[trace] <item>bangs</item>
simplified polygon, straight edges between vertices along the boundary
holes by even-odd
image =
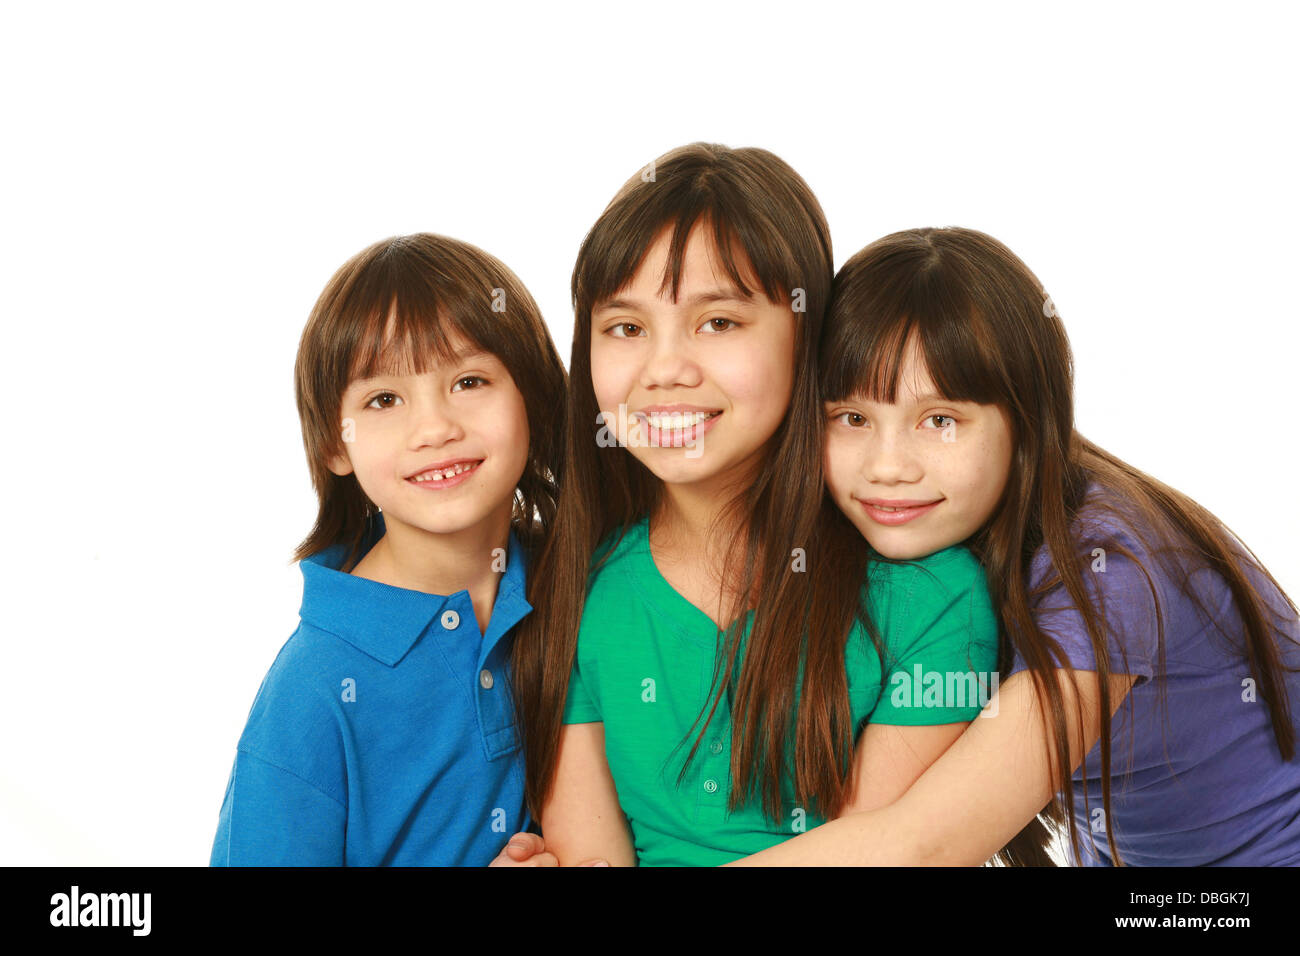
[[[493,352],[443,311],[400,299],[392,299],[386,309],[375,308],[365,313],[358,326],[356,344],[349,366],[348,382],[382,376],[422,375],[438,364],[450,364],[457,360],[457,334],[479,350]]]
[[[711,241],[711,255],[743,296],[752,297],[760,289],[771,303],[784,303],[790,290],[808,285],[810,280],[800,277],[799,257],[777,224],[741,202],[725,195],[726,190],[715,179],[675,195],[663,184],[629,194],[626,207],[601,219],[584,242],[574,273],[573,294],[575,310],[587,316],[596,305],[615,296],[632,282],[651,245],[667,229],[671,229],[669,251],[659,289],[661,295],[666,289],[675,303],[679,293],[687,241],[698,224]]]
[[[883,268],[878,282],[869,270],[851,272],[852,260],[836,279],[821,349],[821,388],[823,401],[844,401],[855,394],[873,402],[893,404],[898,401],[902,376],[909,357],[916,358],[919,373],[928,375],[936,391],[946,399],[984,404],[1008,404],[1010,396],[1006,371],[990,343],[986,322],[970,300],[933,269],[922,269],[913,275],[888,274]]]
[[[455,282],[439,281],[439,271],[430,269],[394,268],[390,257],[380,256],[355,284],[341,312],[353,318],[344,332],[348,382],[385,375],[423,375],[439,363],[450,364],[458,360],[466,346],[501,356],[508,328],[492,311],[494,290],[514,287],[502,277],[458,275]]]

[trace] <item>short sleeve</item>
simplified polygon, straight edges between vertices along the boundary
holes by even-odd
[[[1149,679],[1153,676],[1158,655],[1158,630],[1157,612],[1161,570],[1125,531],[1112,528],[1109,534],[1095,532],[1077,542],[1078,566],[1087,600],[1091,602],[1105,631],[1110,671],[1115,674],[1126,673]],[[1097,669],[1095,652],[1082,614],[1061,583],[1039,597],[1032,597],[1034,590],[1053,567],[1045,546],[1036,554],[1030,570],[1031,611],[1037,628],[1058,643],[1065,658],[1060,664],[1076,670],[1093,671]],[[1012,673],[1026,669],[1025,661],[1017,648],[1011,669]],[[1164,617],[1165,628],[1170,626],[1167,612]]]
[[[599,722],[603,722],[603,716],[594,698],[588,691],[579,662],[575,661],[570,677],[563,719],[564,724]]]
[[[237,754],[228,784],[210,860],[210,866],[343,866],[345,861],[346,809],[336,800],[301,778],[250,753],[242,751]]]
[[[868,722],[893,725],[932,725],[972,721],[997,690],[998,625],[981,565],[965,548],[952,548],[908,565],[882,566],[881,597],[872,603],[881,611],[876,617],[887,651],[885,684]]]
[[[260,686],[238,744],[221,811],[210,863],[214,866],[340,866],[345,865],[348,793],[342,717],[331,688],[326,691],[317,678],[318,658],[299,631],[284,645]]]

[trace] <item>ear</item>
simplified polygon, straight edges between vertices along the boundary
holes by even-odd
[[[329,456],[326,463],[329,470],[334,474],[341,477],[350,474],[354,470],[346,454]]]

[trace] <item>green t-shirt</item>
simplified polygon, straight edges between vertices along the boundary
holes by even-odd
[[[710,695],[719,635],[713,620],[674,589],[660,574],[650,553],[646,518],[626,533],[589,585],[563,722],[604,722],[606,756],[641,865],[717,865],[755,853],[826,821],[795,804],[792,780],[783,781],[781,823],[765,815],[757,799],[729,814],[731,723],[724,699],[680,786],[676,780],[699,727],[680,748]],[[854,724],[930,725],[970,721],[996,689],[997,624],[981,566],[967,548],[953,547],[905,565],[869,561],[867,603],[893,663],[882,694],[880,659],[865,629],[855,622],[846,647],[847,682]]]

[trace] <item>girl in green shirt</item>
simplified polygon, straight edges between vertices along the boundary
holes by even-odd
[[[806,182],[768,151],[692,144],[661,157],[627,181],[585,238],[573,275],[575,322],[556,532],[529,579],[531,614],[516,636],[513,685],[525,742],[530,806],[542,822],[546,850],[529,861],[571,864],[595,858],[626,865],[720,863],[762,850],[843,812],[885,805],[897,798],[956,738],[995,690],[996,627],[982,573],[968,551],[955,547],[907,564],[871,560],[864,540],[824,494],[821,464],[825,419],[816,382],[817,347],[833,270],[829,232],[821,209]]]

